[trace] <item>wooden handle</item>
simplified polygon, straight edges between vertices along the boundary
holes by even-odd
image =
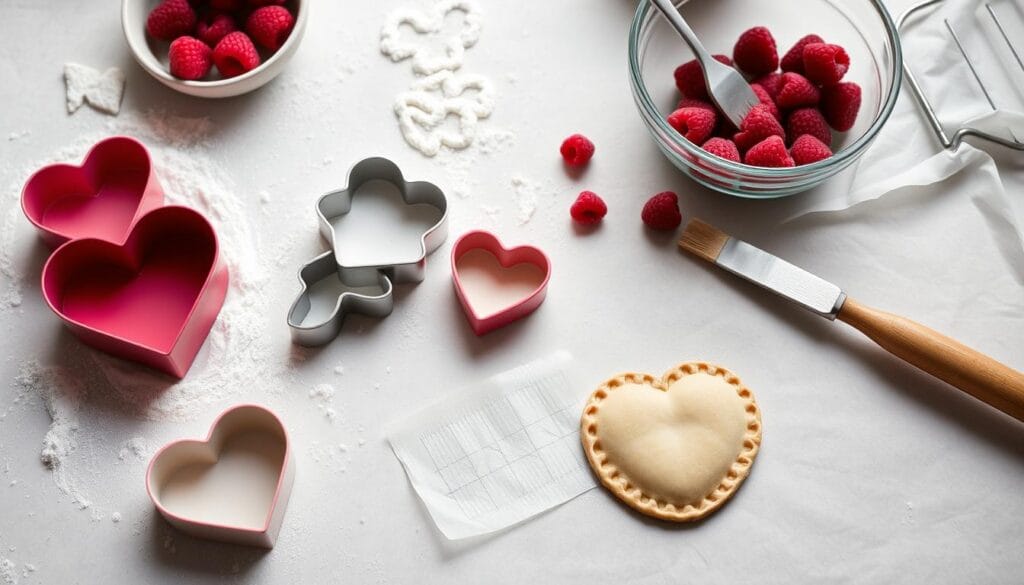
[[[847,297],[837,318],[859,330],[895,356],[983,401],[1019,420],[1024,421],[1024,374],[933,330],[908,319],[867,307]]]

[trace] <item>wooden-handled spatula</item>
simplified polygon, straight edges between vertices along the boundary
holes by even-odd
[[[782,296],[821,316],[842,321],[859,330],[889,352],[903,360],[1019,420],[1024,422],[1024,374],[935,331],[906,318],[870,308],[850,298],[838,287],[760,249],[728,235],[698,219],[693,219],[687,225],[679,244],[681,248]]]

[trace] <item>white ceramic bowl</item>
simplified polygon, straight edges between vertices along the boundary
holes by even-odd
[[[253,70],[232,78],[204,81],[192,81],[175,78],[169,72],[166,60],[166,43],[149,39],[145,30],[145,24],[149,13],[161,0],[122,0],[122,26],[126,40],[135,59],[148,73],[165,85],[182,93],[205,98],[223,98],[237,96],[254,90],[269,82],[279,74],[296,51],[304,34],[308,17],[310,0],[291,0],[295,9],[295,25],[287,40],[280,48]],[[164,47],[160,56],[154,51],[154,47]]]

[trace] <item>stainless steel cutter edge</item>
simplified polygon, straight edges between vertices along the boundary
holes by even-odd
[[[352,197],[360,186],[371,180],[382,180],[397,186],[405,204],[428,204],[440,210],[440,219],[421,236],[421,255],[415,261],[397,264],[371,265],[343,265],[339,260],[338,269],[344,281],[355,283],[373,283],[376,279],[376,273],[382,272],[388,276],[393,284],[416,283],[424,280],[426,257],[440,247],[447,238],[448,226],[448,201],[442,190],[432,183],[421,181],[407,181],[396,163],[384,157],[371,157],[356,163],[349,172],[346,187],[323,195],[318,201],[316,207],[321,233],[337,256],[336,234],[330,219],[346,214],[351,209]]]

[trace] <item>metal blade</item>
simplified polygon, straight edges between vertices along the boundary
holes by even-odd
[[[847,296],[839,287],[760,249],[735,238],[729,238],[715,262],[718,266],[774,292],[821,316],[834,321]]]

